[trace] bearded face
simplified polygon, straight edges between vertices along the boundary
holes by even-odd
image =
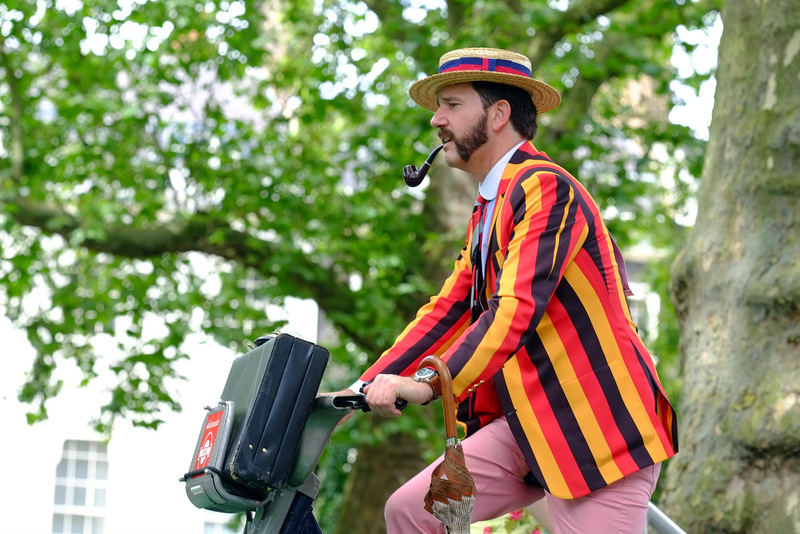
[[[451,141],[456,149],[456,153],[463,162],[468,162],[474,152],[488,142],[488,113],[484,112],[482,117],[478,118],[475,124],[471,127],[462,135],[457,135],[449,129],[445,129],[441,130],[439,135],[443,142]]]

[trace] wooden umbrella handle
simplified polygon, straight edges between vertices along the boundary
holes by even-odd
[[[444,413],[446,437],[455,440],[457,436],[456,411],[455,399],[452,388],[452,378],[449,369],[444,361],[437,356],[433,355],[429,355],[422,360],[418,368],[433,367],[437,372],[439,376]]]

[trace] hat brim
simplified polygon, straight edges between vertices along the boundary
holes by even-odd
[[[485,81],[506,84],[521,88],[530,94],[538,114],[552,110],[560,104],[561,98],[559,93],[551,86],[543,82],[518,75],[498,72],[489,72],[477,71],[455,71],[432,75],[416,82],[409,88],[409,94],[416,103],[429,110],[435,112],[438,108],[438,94],[444,87],[455,84],[476,81]]]

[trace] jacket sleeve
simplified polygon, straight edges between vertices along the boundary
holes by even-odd
[[[439,293],[418,311],[416,317],[397,338],[392,346],[361,376],[361,380],[368,381],[372,379],[378,374],[395,374],[408,376],[415,372],[420,361],[427,355],[434,354],[441,357],[448,348],[464,333],[469,321],[469,296],[471,285],[471,263],[467,252],[470,248],[465,247],[456,261],[452,274],[448,277]]]
[[[523,174],[508,191],[495,224],[495,231],[508,238],[497,253],[503,256],[502,267],[497,276],[494,293],[488,300],[489,307],[444,354],[443,358],[447,363],[453,377],[453,392],[461,401],[468,396],[470,390],[494,376],[508,359],[533,336],[562,277],[567,266],[574,258],[586,240],[588,227],[575,187],[569,180],[552,173],[529,171],[527,175]]]

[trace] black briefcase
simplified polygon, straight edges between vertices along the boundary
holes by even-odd
[[[234,360],[217,407],[210,408],[199,437],[190,469],[182,479],[186,484],[186,494],[196,507],[220,511],[232,511],[251,508],[254,502],[264,501],[270,491],[282,488],[287,481],[294,463],[301,439],[329,357],[329,352],[324,348],[287,334],[260,338],[256,348]]]

